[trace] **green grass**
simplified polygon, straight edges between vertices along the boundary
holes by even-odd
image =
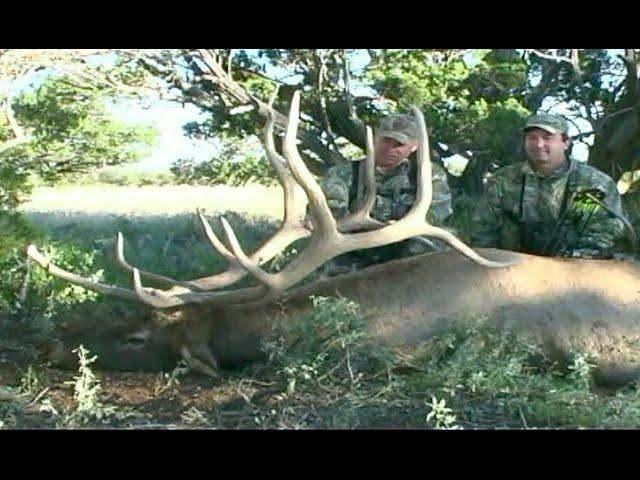
[[[9,275],[0,284],[0,308],[23,317],[36,318],[38,323],[46,326],[53,315],[87,301],[108,304],[112,301],[51,277],[27,262],[23,249],[32,241],[56,263],[67,269],[96,280],[131,288],[131,279],[114,261],[115,232],[121,231],[125,239],[125,255],[130,262],[142,269],[184,280],[210,275],[224,270],[227,264],[209,243],[195,214],[196,208],[204,209],[216,233],[224,239],[219,217],[223,214],[233,227],[243,247],[250,253],[275,232],[282,214],[282,193],[280,189],[251,186],[243,188],[171,186],[159,187],[92,186],[40,187],[35,190],[33,200],[20,209],[33,229],[7,246],[7,254],[0,264]],[[28,283],[26,298],[20,293]]]
[[[50,240],[86,252],[95,252],[93,266],[85,265],[84,271],[92,270],[99,273],[98,279],[130,286],[131,278],[119,267],[114,264],[115,232],[122,231],[125,241],[125,255],[128,261],[141,269],[183,280],[191,279],[216,273],[226,268],[226,261],[216,252],[208,241],[197,217],[193,214],[157,215],[133,215],[29,212],[26,216],[43,231]],[[267,238],[275,232],[278,222],[270,217],[251,217],[230,212],[222,212],[230,223],[243,247],[249,252],[255,250]],[[211,225],[220,238],[225,238],[217,215],[206,215]]]

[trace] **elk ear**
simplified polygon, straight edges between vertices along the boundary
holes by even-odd
[[[182,357],[190,368],[213,378],[219,378],[219,369],[217,361],[207,346],[202,342],[188,344],[180,346],[180,352]]]

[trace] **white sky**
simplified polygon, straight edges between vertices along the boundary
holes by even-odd
[[[127,169],[143,171],[168,171],[172,163],[179,158],[193,158],[198,161],[208,160],[216,153],[217,147],[214,140],[207,141],[190,139],[185,136],[182,127],[186,123],[197,120],[203,120],[206,116],[201,114],[198,108],[191,104],[184,105],[174,102],[160,101],[147,108],[142,108],[139,104],[132,103],[112,109],[114,114],[120,121],[136,124],[151,125],[160,131],[159,142],[149,157],[129,165]]]

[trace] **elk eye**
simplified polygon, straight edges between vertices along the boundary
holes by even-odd
[[[122,345],[127,347],[134,348],[139,348],[145,345],[149,336],[142,334],[134,334],[128,336],[122,341]]]

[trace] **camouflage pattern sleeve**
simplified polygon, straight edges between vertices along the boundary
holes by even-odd
[[[348,210],[349,192],[352,174],[352,167],[351,162],[343,162],[328,169],[325,175],[321,180],[320,185],[326,197],[330,209],[337,220],[346,214]]]
[[[452,207],[452,198],[450,189],[448,184],[446,171],[439,165],[432,162],[432,201],[427,214],[427,221],[434,225],[442,226],[453,212]],[[407,192],[401,195],[401,201],[404,213],[408,212],[413,205],[415,200],[415,194]]]
[[[611,256],[627,233],[623,221],[613,215],[605,208],[595,205],[581,207],[587,209],[583,214],[584,219],[582,228],[578,227],[577,237],[570,255],[575,256]],[[603,175],[594,174],[591,183],[604,193],[603,203],[619,216],[624,217],[620,196],[615,184],[610,178]]]
[[[448,184],[446,171],[438,164],[432,163],[432,175],[433,193],[432,202],[427,217],[429,222],[435,225],[444,225],[445,221],[453,214],[452,205],[452,195]]]
[[[472,246],[499,248],[501,243],[501,236],[504,218],[502,218],[500,205],[501,191],[499,179],[494,178],[488,182],[486,189],[472,213],[472,231],[470,235],[470,242]]]

